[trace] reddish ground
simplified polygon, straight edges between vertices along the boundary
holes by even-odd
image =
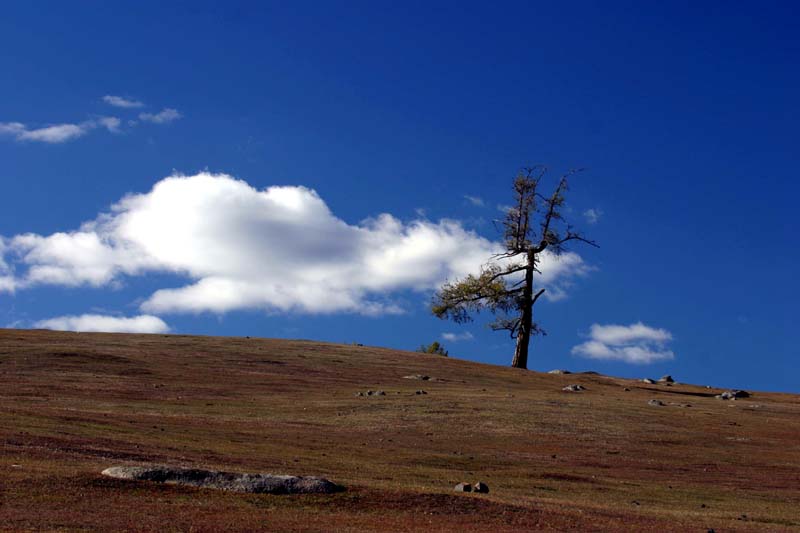
[[[657,385],[593,375],[548,375],[394,350],[303,341],[151,335],[81,334],[0,329],[0,531],[150,530],[159,531],[277,530],[282,531],[618,531],[800,531],[800,396],[756,392],[749,399],[726,402],[712,397],[719,390],[687,385]],[[331,496],[281,496],[249,495],[111,479],[98,474],[104,467],[155,462],[235,471],[320,475],[347,486],[349,491]],[[490,494],[456,494],[451,490],[458,481],[488,482]],[[564,393],[560,388],[575,382],[587,387],[584,393]],[[355,393],[369,389],[386,391],[386,397],[356,397]],[[408,374],[427,374],[437,381],[404,380]],[[666,406],[649,406],[649,399],[660,399]]]

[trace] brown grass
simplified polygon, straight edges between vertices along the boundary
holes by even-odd
[[[548,375],[395,350],[304,341],[148,335],[81,334],[0,329],[0,530],[74,531],[97,530],[200,531],[236,530],[321,531],[487,531],[573,530],[588,531],[800,531],[800,397],[784,394],[755,393],[751,399],[725,402],[712,398],[716,391],[690,385],[658,386],[595,375]],[[246,495],[107,479],[98,473],[108,466],[155,462],[237,471],[321,475],[350,487],[346,493],[328,496],[276,496]],[[488,482],[491,494],[453,494],[456,482]],[[582,393],[563,393],[562,386],[577,382],[589,389]],[[355,397],[356,391],[384,389],[386,397]],[[410,374],[427,374],[440,380],[423,382],[402,378]],[[664,408],[646,405],[653,398],[664,401]]]

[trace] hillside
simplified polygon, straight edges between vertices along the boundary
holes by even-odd
[[[0,330],[0,469],[0,530],[192,530],[446,531],[588,530],[671,531],[800,531],[800,398],[794,395],[755,392],[749,399],[725,401],[713,398],[721,390],[678,384],[670,387],[595,375],[551,375],[386,349],[302,341],[162,335],[83,334],[42,331]],[[98,474],[104,467],[158,462],[236,471],[320,475],[348,486],[347,492],[323,496],[274,496],[241,494],[111,479]],[[459,481],[487,482],[490,494],[455,494],[452,487]],[[575,383],[587,388],[583,393],[562,392],[562,386]],[[366,390],[383,390],[386,396],[356,396]],[[404,378],[419,373],[436,379],[425,381]],[[650,399],[662,400],[664,406],[648,405]]]

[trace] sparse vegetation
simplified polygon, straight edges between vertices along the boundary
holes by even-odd
[[[2,531],[454,531],[706,531],[782,531],[800,529],[798,444],[800,400],[797,395],[751,392],[751,398],[725,401],[713,398],[723,390],[680,384],[668,386],[587,374],[549,375],[439,357],[411,357],[404,351],[308,341],[149,335],[82,334],[0,329],[0,514]],[[322,476],[347,486],[348,491],[331,495],[267,496],[113,479],[99,473],[110,466],[155,463],[225,471]],[[492,489],[488,494],[456,494],[452,488],[461,481],[482,481]],[[386,390],[386,395],[367,399],[355,395],[369,388]],[[411,374],[437,378],[424,381],[426,394],[417,394],[421,381],[403,378]],[[569,383],[586,387],[580,394],[561,391]],[[666,405],[656,408],[646,404],[654,398]]]
[[[447,350],[437,340],[428,345],[423,345],[419,347],[416,351],[422,353],[433,354],[448,357],[449,355]]]

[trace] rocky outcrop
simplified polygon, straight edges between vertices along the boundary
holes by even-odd
[[[118,466],[103,470],[102,474],[113,478],[141,481],[146,481],[248,493],[283,494],[328,494],[343,491],[345,488],[323,478],[317,477],[304,477],[284,475],[237,473],[165,466]]]

